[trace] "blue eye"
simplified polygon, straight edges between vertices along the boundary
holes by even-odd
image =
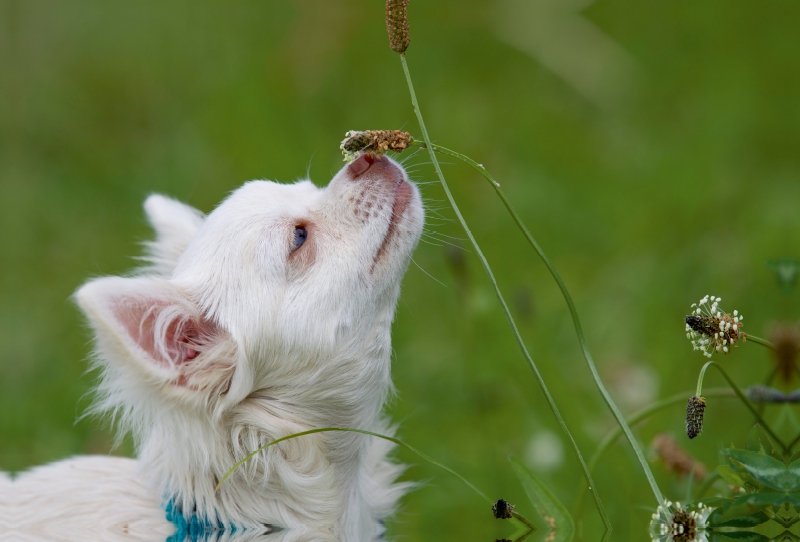
[[[296,226],[294,230],[294,237],[293,246],[292,250],[296,250],[302,246],[306,240],[308,235],[307,231],[304,227],[300,226]]]

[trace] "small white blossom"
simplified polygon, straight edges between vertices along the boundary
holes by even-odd
[[[650,533],[653,542],[708,542],[708,532],[707,521],[713,509],[700,503],[695,510],[688,511],[677,502],[673,503],[667,500],[657,510],[652,516],[650,527]]]
[[[691,305],[691,315],[685,318],[687,337],[693,346],[693,350],[701,350],[706,358],[711,358],[713,352],[729,353],[728,345],[738,346],[738,339],[746,340],[746,334],[741,331],[743,317],[738,310],[733,310],[733,315],[726,313],[719,305],[721,298],[707,295],[698,302]]]

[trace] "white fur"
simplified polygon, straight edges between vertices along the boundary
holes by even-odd
[[[123,431],[133,432],[139,458],[79,457],[25,472],[12,483],[0,476],[0,518],[14,518],[4,532],[19,532],[19,540],[163,540],[173,529],[162,508],[169,498],[179,502],[184,512],[237,529],[237,536],[218,532],[218,540],[257,540],[268,524],[283,529],[267,539],[373,541],[382,534],[381,521],[392,512],[404,488],[392,482],[402,469],[385,458],[391,447],[386,441],[354,433],[322,433],[296,438],[268,448],[243,466],[215,492],[216,483],[234,463],[262,445],[283,436],[317,427],[344,426],[391,434],[380,412],[390,390],[390,330],[401,280],[422,229],[423,213],[418,193],[399,166],[387,158],[360,158],[337,174],[326,189],[319,189],[307,181],[286,185],[254,180],[233,193],[208,217],[179,202],[154,194],[144,205],[158,238],[148,245],[149,267],[133,277],[105,277],[87,282],[75,296],[96,334],[96,364],[101,375],[94,412],[111,414]],[[299,249],[292,251],[295,227],[305,226],[309,237]]]

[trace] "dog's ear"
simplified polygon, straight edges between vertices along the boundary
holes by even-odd
[[[106,364],[126,373],[135,372],[140,381],[169,389],[200,390],[212,392],[226,389],[234,370],[235,359],[233,343],[227,333],[203,316],[193,302],[170,282],[160,277],[148,276],[133,278],[106,277],[91,281],[80,288],[76,294],[77,301],[95,331],[99,354]]]
[[[151,263],[151,269],[162,276],[169,277],[174,269],[178,259],[195,235],[203,223],[204,215],[196,209],[171,198],[157,194],[153,194],[147,198],[143,206],[156,235],[155,241],[146,243],[148,255],[144,258]]]

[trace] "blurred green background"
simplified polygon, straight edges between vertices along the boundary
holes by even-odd
[[[744,312],[749,333],[767,336],[772,322],[798,319],[797,296],[782,294],[765,260],[800,255],[800,117],[798,64],[800,4],[793,0],[636,2],[620,0],[414,0],[410,7],[412,43],[407,56],[432,138],[481,162],[494,174],[571,289],[601,373],[624,412],[693,387],[703,360],[687,343],[682,318],[703,294],[720,295],[725,309]],[[140,206],[150,192],[166,193],[208,212],[232,189],[254,177],[290,182],[306,176],[323,186],[342,164],[338,146],[346,130],[404,128],[419,136],[398,57],[388,48],[380,0],[61,2],[2,0],[0,12],[0,470],[15,471],[75,454],[109,452],[112,433],[94,418],[75,422],[89,403],[93,375],[85,372],[90,338],[69,296],[88,277],[131,271],[150,232]],[[503,497],[532,513],[505,457],[512,453],[534,470],[571,507],[582,476],[516,346],[474,253],[439,242],[439,238],[466,247],[463,237],[425,156],[420,152],[408,162],[431,210],[429,225],[405,280],[394,332],[394,379],[399,392],[389,409],[406,441],[455,469],[495,498]],[[484,180],[462,164],[445,165],[451,188],[490,260],[529,346],[586,457],[613,425],[582,362],[564,301]],[[391,526],[393,540],[492,540],[510,536],[510,527],[494,520],[486,505],[451,477],[401,450],[409,479],[426,483],[407,497]],[[620,540],[642,538],[654,501],[628,447],[619,443],[602,461],[595,478]],[[684,404],[653,418],[635,431],[645,446],[657,432],[668,431],[709,467],[718,464],[717,447],[743,442],[752,420],[740,405],[725,399],[709,402],[705,434],[690,443],[683,434]],[[749,343],[723,360],[742,386],[765,379],[772,365],[764,348]],[[654,471],[668,498],[682,498],[685,486],[654,463]],[[588,539],[599,538],[599,521],[589,505],[583,527]],[[710,373],[706,385],[722,385],[718,375]]]

